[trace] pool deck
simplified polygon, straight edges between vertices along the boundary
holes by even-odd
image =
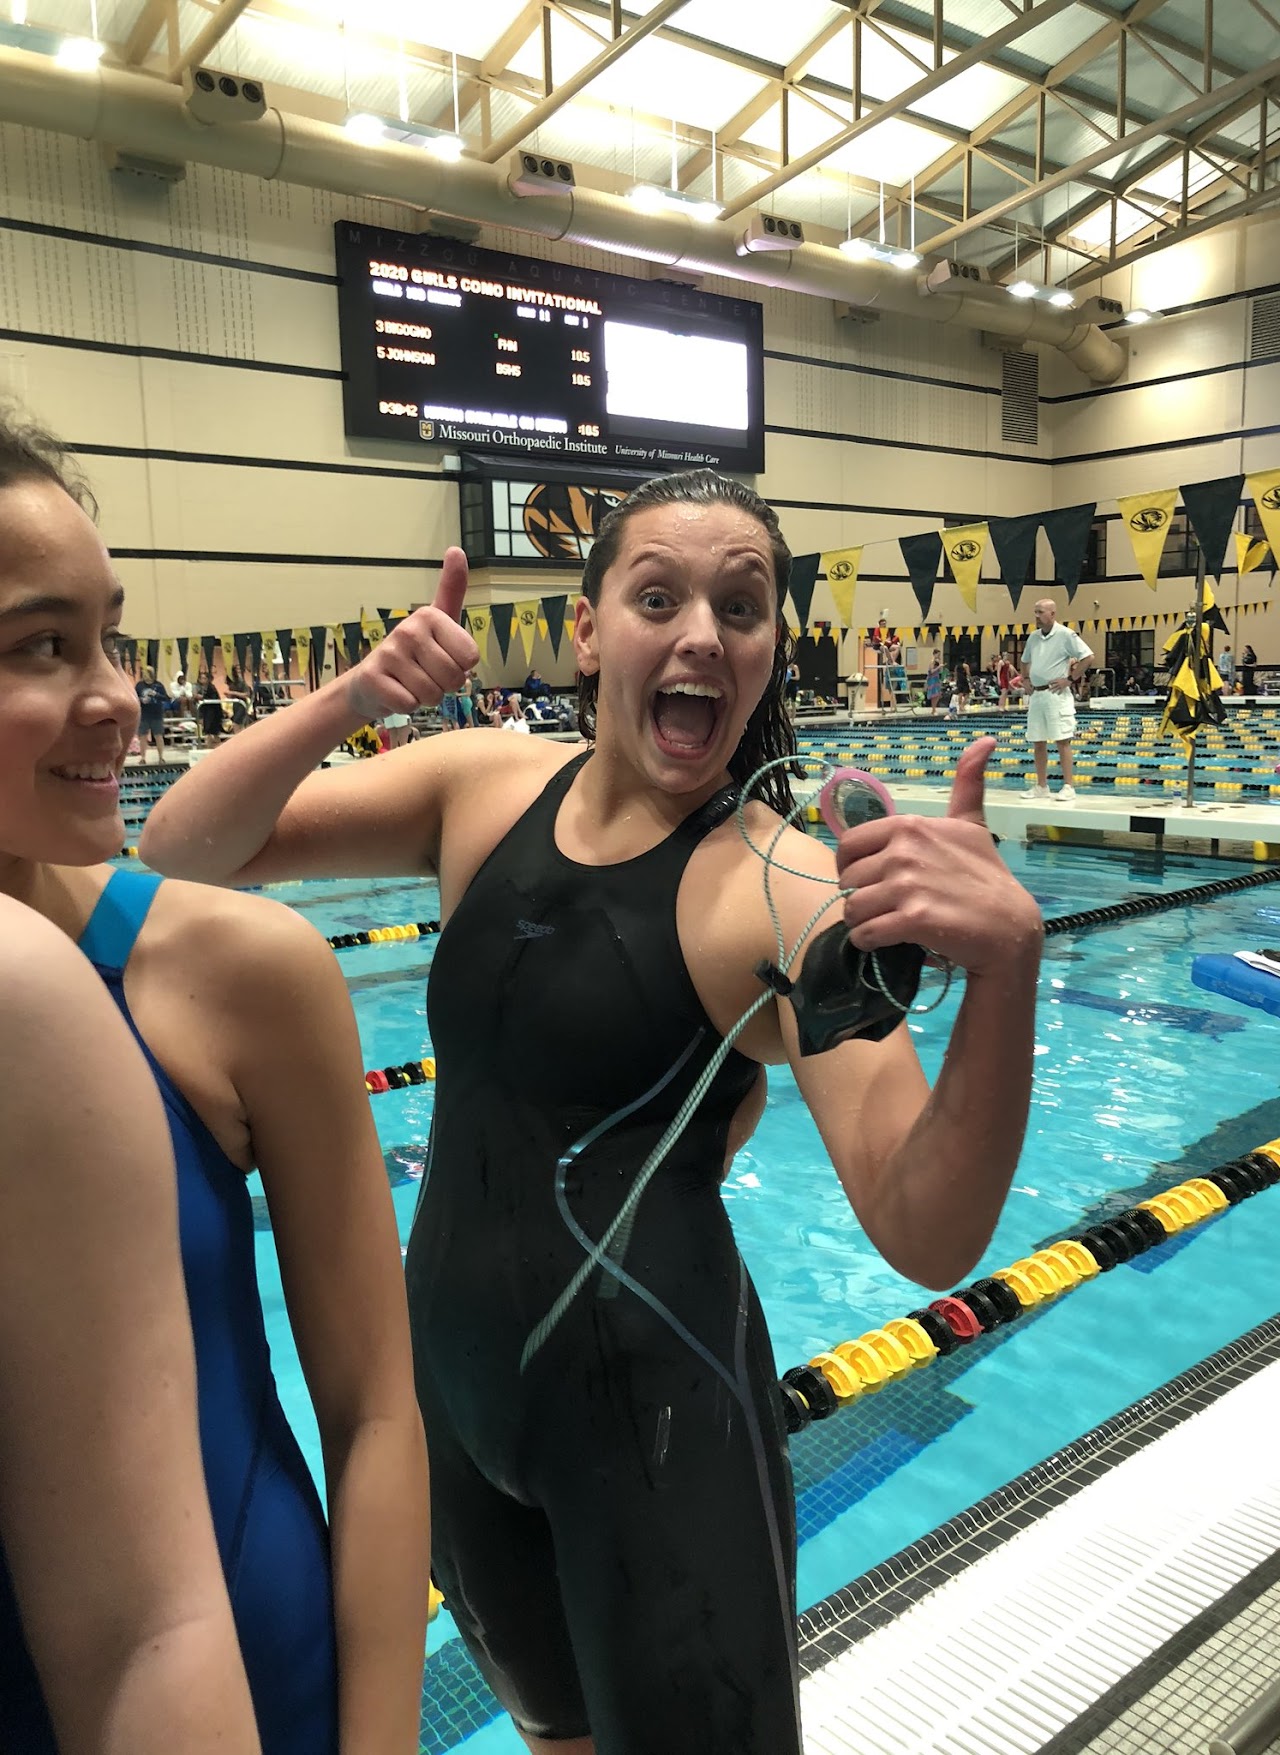
[[[1280,1674],[1280,1654],[1244,1634],[1249,1613],[1274,1597],[1280,1571],[1280,1318],[1272,1321],[1141,1402],[802,1618],[802,1701],[805,1755],[1137,1755],[1201,1752]]]
[[[1000,837],[1025,841],[1035,837],[1062,838],[1062,830],[1144,836],[1157,845],[1165,840],[1203,842],[1206,852],[1216,851],[1218,843],[1263,843],[1271,850],[1255,856],[1280,859],[1280,803],[1220,801],[1209,798],[1191,808],[1167,798],[1144,800],[1137,797],[1090,796],[1086,788],[1074,800],[1060,801],[1053,781],[1048,800],[1034,800],[1004,788],[988,788],[985,803],[988,825]],[[949,799],[949,787],[907,783],[890,786],[895,801],[902,814],[945,815]],[[796,793],[816,801],[818,787],[796,787]]]

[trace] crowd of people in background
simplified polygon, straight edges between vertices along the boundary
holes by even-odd
[[[148,664],[141,669],[136,686],[141,718],[134,755],[164,763],[176,723],[189,723],[202,746],[208,749],[280,704],[280,684],[262,676],[250,683],[236,666],[222,683],[203,667],[193,683],[181,671],[168,689]],[[956,717],[977,707],[1019,710],[1028,698],[1016,644],[1005,645],[981,666],[961,656],[948,665],[936,647],[923,674],[908,672],[902,638],[882,620],[867,635],[881,668],[885,706],[921,700],[930,714]],[[555,691],[534,668],[519,687],[484,685],[473,671],[458,691],[445,695],[439,706],[439,728],[443,733],[483,726],[527,735],[537,724],[570,731],[577,721],[572,694]],[[352,742],[353,753],[372,755],[404,745],[434,726],[426,716],[416,726],[408,714],[388,714]],[[1250,694],[1255,691],[1257,656],[1249,643],[1237,658],[1229,640],[1214,657],[1226,694]],[[1109,686],[1114,694],[1146,698],[1160,686],[1152,669],[1138,661],[1111,664]],[[785,697],[788,707],[835,705],[803,684],[800,665],[793,659],[787,670]],[[1100,672],[1072,678],[1071,693],[1079,705],[1100,691]]]

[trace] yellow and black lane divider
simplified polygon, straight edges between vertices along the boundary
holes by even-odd
[[[945,1356],[1167,1240],[1171,1237],[1280,1182],[1280,1139],[1276,1139],[1202,1177],[1192,1178],[1072,1237],[1050,1245],[1004,1269],[850,1341],[844,1342],[787,1371],[778,1386],[788,1432],[795,1433],[941,1356]]]
[[[1154,892],[1131,897],[1119,903],[1059,916],[1045,922],[1045,936],[1051,937],[1124,921],[1137,917],[1207,902],[1242,891],[1280,881],[1280,864],[1261,871],[1254,871],[1169,892]],[[439,920],[389,926],[330,936],[327,941],[332,948],[339,950],[412,939],[440,933]],[[135,854],[137,849],[125,849],[126,853]]]
[[[413,922],[370,929],[330,936],[327,941],[332,949],[346,949],[384,943],[411,940],[440,933],[440,921]]]

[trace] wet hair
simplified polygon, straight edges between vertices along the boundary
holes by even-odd
[[[769,681],[728,764],[731,778],[740,785],[768,761],[796,755],[795,731],[784,706],[788,668],[794,657],[794,643],[782,616],[782,604],[788,588],[792,558],[774,511],[757,493],[736,480],[706,468],[653,478],[635,490],[604,517],[585,563],[581,591],[593,608],[599,604],[605,575],[616,562],[627,523],[635,515],[654,508],[691,504],[701,506],[725,505],[742,511],[757,520],[767,534],[772,554],[779,635]],[[797,760],[788,767],[774,768],[757,784],[755,795],[784,817],[795,808],[788,776],[804,777]],[[595,741],[599,676],[579,675],[578,729],[588,741]]]
[[[96,522],[98,505],[85,477],[73,459],[70,450],[53,435],[33,422],[14,404],[0,405],[0,491],[24,481],[41,480],[52,482],[60,488]]]

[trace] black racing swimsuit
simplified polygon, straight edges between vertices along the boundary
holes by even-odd
[[[760,1069],[731,1051],[685,1131],[641,1197],[622,1261],[599,1265],[522,1372],[525,1345],[617,1214],[641,1167],[720,1044],[685,967],[676,929],[676,894],[690,854],[733,809],[733,792],[720,793],[647,854],[607,867],[577,865],[555,847],[555,816],[589,754],[563,768],[481,867],[437,943],[427,1009],[438,1068],[429,1166],[406,1257],[418,1389],[432,1460],[433,1570],[465,1640],[499,1699],[527,1733],[556,1740],[592,1734],[598,1755],[798,1755],[794,1503],[770,1340],[719,1194],[730,1121]]]

